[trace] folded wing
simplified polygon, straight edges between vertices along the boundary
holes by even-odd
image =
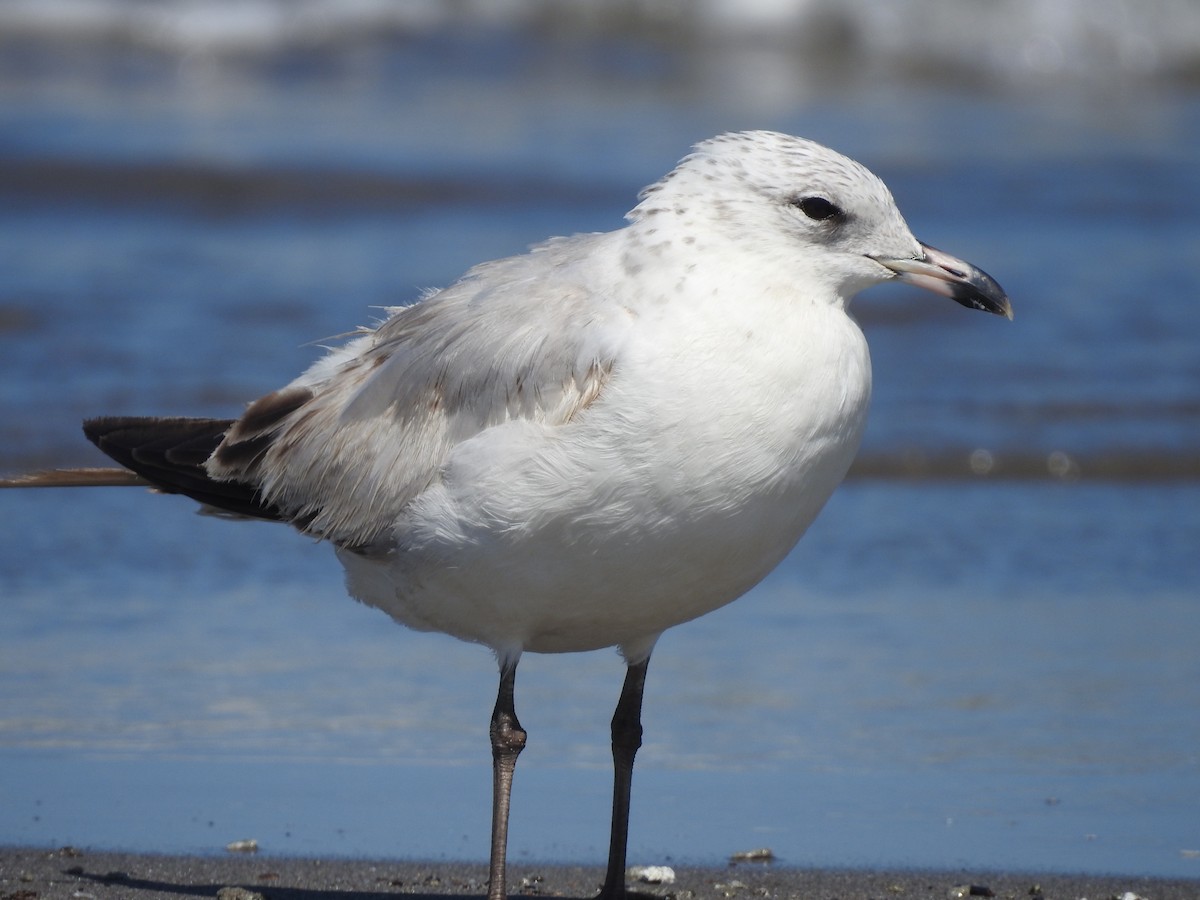
[[[180,447],[154,456],[154,466],[170,470],[177,459],[185,464],[182,472],[140,471],[149,480],[191,496],[223,499],[221,484],[238,512],[290,521],[307,532],[349,547],[368,547],[388,531],[407,504],[437,480],[454,446],[490,428],[518,418],[552,427],[567,424],[595,401],[612,375],[623,315],[572,279],[571,262],[581,254],[577,246],[600,237],[586,236],[544,245],[533,254],[559,254],[561,265],[529,265],[530,255],[480,265],[453,286],[410,307],[393,310],[387,321],[335,350],[290,385],[251,404],[239,420],[201,428]],[[121,464],[143,463],[129,454]]]

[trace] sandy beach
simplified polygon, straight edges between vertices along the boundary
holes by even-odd
[[[217,897],[221,900],[321,900],[335,896],[344,900],[381,900],[389,896],[446,897],[482,897],[486,887],[486,866],[477,863],[370,861],[279,858],[254,854],[211,856],[163,856],[61,849],[0,848],[0,899],[5,900],[157,900],[182,896]],[[978,871],[839,871],[744,863],[721,868],[674,867],[675,883],[637,886],[647,897],[686,899],[812,898],[816,900],[878,900],[882,898],[938,898],[976,897],[1111,900],[1194,900],[1200,896],[1200,881],[1115,876],[1002,873]],[[603,877],[601,868],[516,862],[510,868],[511,894],[533,897],[593,897]]]

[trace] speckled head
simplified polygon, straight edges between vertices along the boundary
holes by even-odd
[[[746,265],[777,267],[782,277],[801,279],[840,304],[865,287],[897,278],[950,297],[962,304],[1011,317],[1011,309],[999,286],[978,268],[922,244],[914,237],[884,183],[864,166],[813,141],[769,131],[727,133],[702,142],[664,178],[645,189],[628,217],[635,228],[654,220],[653,228],[671,220],[679,230],[719,241]]]
[[[698,144],[666,177],[642,191],[639,204],[628,216],[633,225],[652,220],[657,228],[667,218],[685,231],[720,240],[748,265],[777,267],[783,277],[803,278],[808,284],[827,283],[832,296],[846,299],[866,286],[893,278],[895,274],[872,261],[872,256],[918,258],[922,249],[902,218],[886,186],[864,166],[815,142],[774,132],[754,131],[724,134]]]

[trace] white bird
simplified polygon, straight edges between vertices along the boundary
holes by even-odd
[[[501,678],[490,726],[494,788],[488,897],[503,900],[511,778],[526,737],[514,709],[514,675],[523,652],[579,652],[615,645],[627,661],[627,675],[613,719],[614,801],[604,900],[623,898],[631,774],[642,734],[640,709],[647,663],[661,632],[735,600],[769,573],[795,545],[847,471],[860,443],[872,384],[865,338],[847,312],[849,299],[866,287],[896,278],[1011,319],[1009,301],[993,279],[969,264],[920,243],[910,232],[885,185],[862,165],[805,139],[761,131],[722,135],[699,144],[669,175],[643,191],[624,229],[551,240],[522,255],[478,265],[451,286],[400,309],[324,357],[291,384],[250,404],[238,420],[115,417],[88,420],[84,432],[102,451],[161,491],[185,494],[218,511],[284,521],[334,544],[353,596],[415,629],[439,631],[492,648]],[[95,471],[45,474],[23,483],[113,483],[122,477]]]

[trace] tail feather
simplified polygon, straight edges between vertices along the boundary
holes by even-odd
[[[287,519],[274,504],[265,503],[255,486],[235,481],[218,481],[209,477],[204,464],[223,439],[235,420],[188,418],[129,417],[104,417],[86,420],[82,428],[88,439],[119,464],[140,476],[162,492],[182,494],[211,507],[234,514],[272,520]]]
[[[129,470],[121,468],[108,468],[87,467],[68,469],[42,470],[10,477],[0,478],[0,488],[84,487],[117,486],[148,486],[149,482]]]

